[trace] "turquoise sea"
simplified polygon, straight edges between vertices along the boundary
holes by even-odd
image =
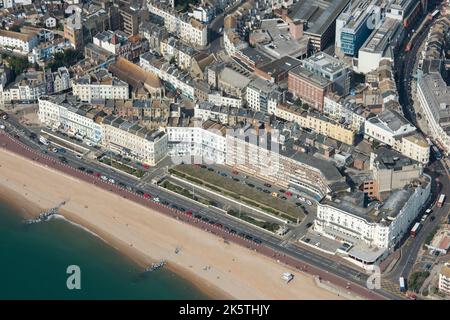
[[[207,299],[207,297],[193,286],[168,270],[162,269],[142,276],[142,269],[129,259],[121,254],[94,235],[62,219],[55,218],[47,222],[28,226],[24,225],[21,216],[12,208],[0,203],[0,299]],[[70,275],[66,273],[69,265],[79,265],[81,275],[80,279],[81,289],[68,290],[66,283],[67,279]]]

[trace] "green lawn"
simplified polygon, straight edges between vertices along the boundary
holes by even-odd
[[[280,225],[276,223],[266,222],[268,221],[263,221],[255,219],[247,213],[243,212],[240,213],[233,210],[229,210],[228,213],[229,214],[235,217],[243,220],[257,226],[267,230],[274,233],[280,228]]]
[[[269,194],[261,192],[242,183],[237,182],[227,177],[223,177],[214,172],[211,172],[205,169],[191,165],[179,165],[169,170],[173,173],[190,180],[196,183],[207,187],[212,190],[217,191],[225,195],[242,201],[252,206],[257,207],[267,212],[289,220],[295,223],[298,217],[301,221],[304,217],[303,210],[294,204],[278,198],[273,197]]]
[[[177,193],[201,203],[209,206],[215,204],[210,201],[206,199],[196,196],[195,196],[189,191],[185,189],[166,180],[165,180],[160,184],[162,187]]]
[[[122,163],[116,161],[106,157],[105,157],[100,160],[100,161],[105,164],[113,167],[117,169],[140,178],[145,174],[144,170],[134,168]]]

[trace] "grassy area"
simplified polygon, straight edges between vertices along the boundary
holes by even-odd
[[[122,163],[116,161],[106,157],[103,158],[99,160],[99,161],[105,164],[113,167],[117,169],[140,178],[145,174],[144,170],[134,168]]]
[[[166,180],[160,184],[162,187],[177,193],[201,203],[207,205],[215,205],[215,203],[206,199],[193,195],[191,192],[185,189]]]
[[[228,213],[229,214],[252,224],[262,228],[274,233],[280,228],[280,225],[276,223],[266,222],[268,221],[263,221],[255,219],[248,214],[244,212],[239,213],[233,210],[229,210]]]
[[[426,248],[425,244],[426,245],[429,245],[433,239],[436,234],[438,230],[438,227],[435,227],[427,236],[424,243],[424,248]]]
[[[412,291],[417,292],[419,291],[423,283],[430,274],[430,272],[426,271],[420,271],[412,273],[408,281],[408,289]]]
[[[227,196],[246,203],[247,204],[261,209],[267,212],[288,220],[293,222],[297,222],[297,218],[303,219],[304,215],[303,211],[294,204],[271,196],[271,195],[259,191],[244,184],[236,182],[228,177],[223,177],[215,173],[202,168],[190,165],[179,165],[169,170],[172,173],[187,179],[191,181]]]

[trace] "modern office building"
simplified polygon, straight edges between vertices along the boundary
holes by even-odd
[[[336,52],[351,56],[357,56],[359,50],[372,32],[375,26],[377,12],[380,12],[379,4],[380,0],[359,0],[350,2],[342,14],[336,19],[336,31],[335,42]]]
[[[375,29],[359,50],[358,57],[357,66],[356,68],[358,72],[366,74],[377,69],[380,65],[382,59],[394,60],[394,53],[399,43],[403,30],[401,22],[395,19],[389,18],[385,18],[379,28]]]

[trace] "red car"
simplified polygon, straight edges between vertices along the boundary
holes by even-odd
[[[194,215],[193,214],[192,211],[186,211],[186,214],[190,216]]]
[[[149,194],[148,193],[144,193],[143,197],[147,199],[151,198],[153,197]]]
[[[238,175],[239,173],[239,172],[235,170],[233,171],[232,172],[233,175]]]
[[[292,195],[292,193],[288,191],[284,193],[286,194],[285,195],[289,197],[293,196]]]
[[[100,177],[101,175],[101,174],[97,172],[93,174],[97,177]]]

